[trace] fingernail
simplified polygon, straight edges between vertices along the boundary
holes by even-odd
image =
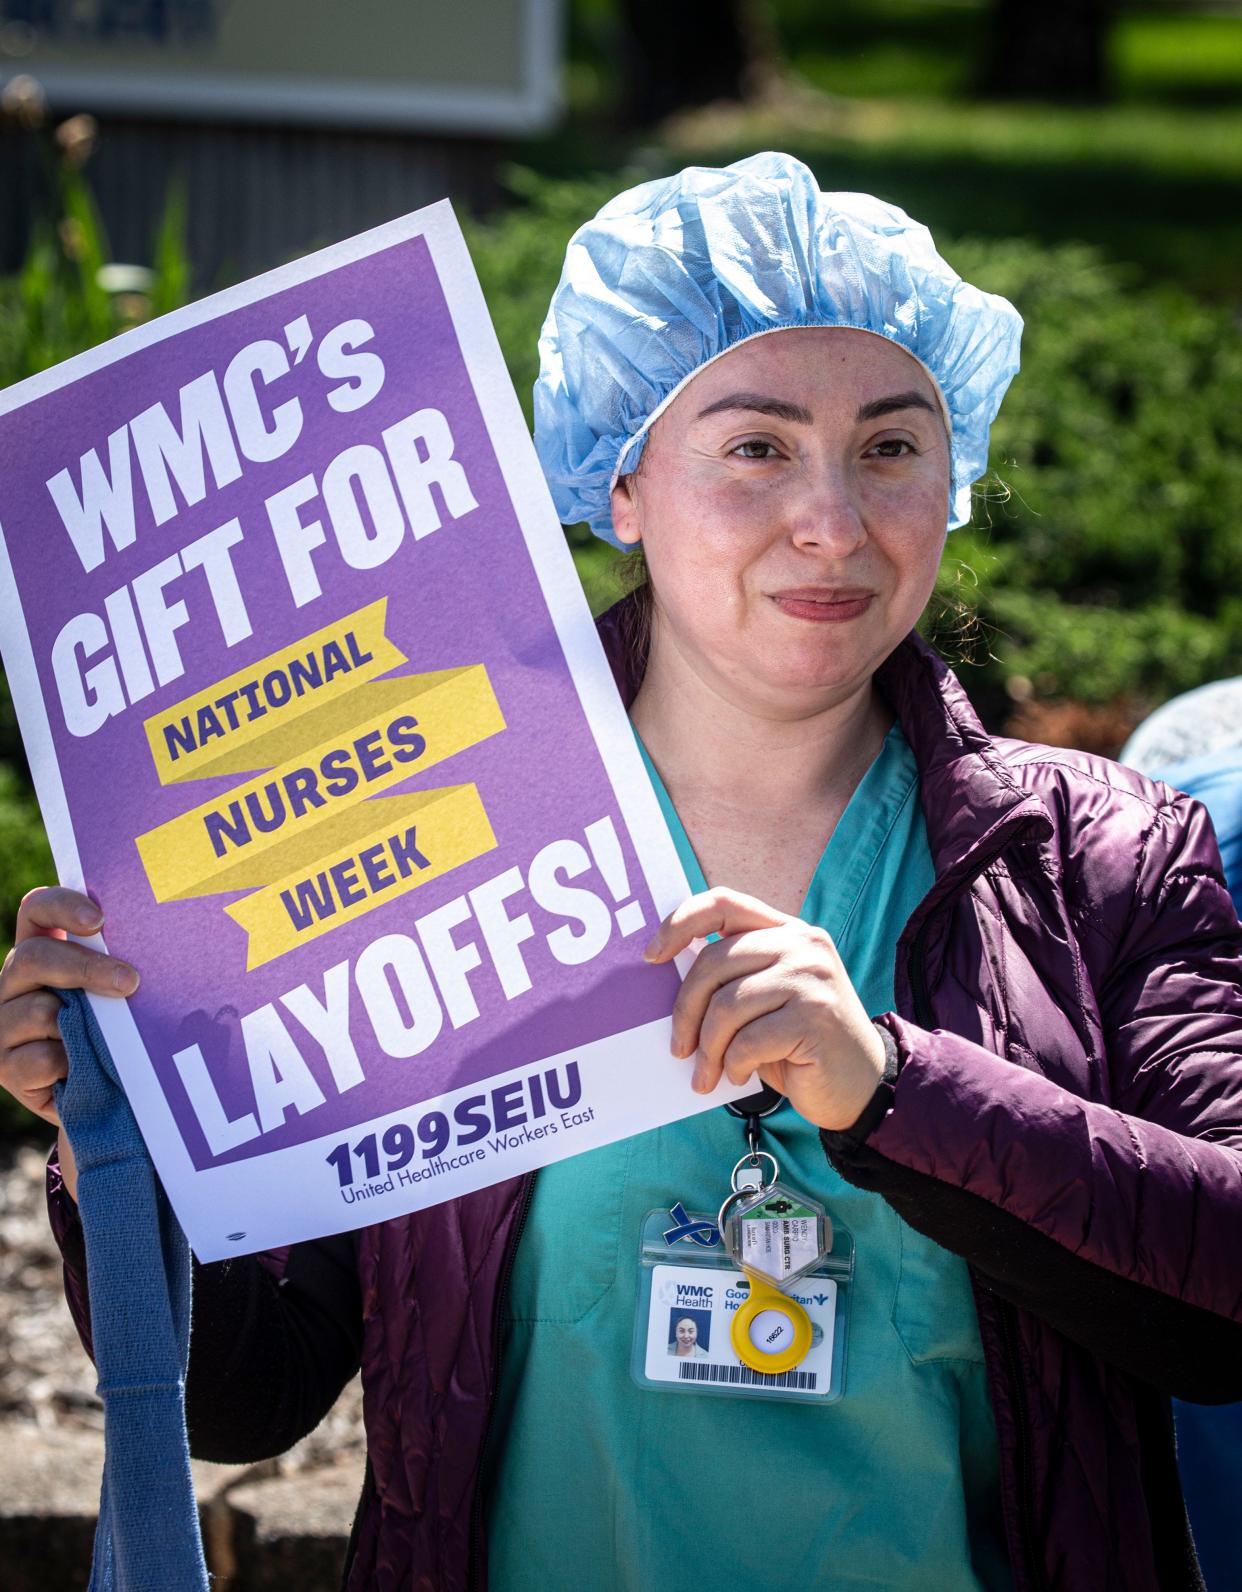
[[[76,915],[75,922],[80,929],[87,932],[94,932],[102,926],[103,919],[102,914],[97,908],[81,908]]]
[[[137,970],[128,964],[117,963],[114,970],[113,979],[114,986],[121,994],[132,995],[140,985],[140,976]]]
[[[657,947],[657,939],[652,939],[643,951],[643,956],[644,960],[649,962],[655,960]]]

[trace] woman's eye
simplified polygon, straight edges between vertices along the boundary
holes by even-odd
[[[777,457],[777,450],[772,443],[759,439],[751,439],[737,444],[732,451],[735,455],[750,460],[762,460]]]
[[[917,451],[910,442],[904,439],[896,438],[882,440],[874,445],[869,451],[873,454],[886,458],[895,458],[911,454]]]

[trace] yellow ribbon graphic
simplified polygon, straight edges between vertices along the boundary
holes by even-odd
[[[176,818],[135,838],[144,868],[158,902],[250,888],[258,893],[225,909],[251,934],[248,966],[253,968],[483,854],[497,843],[476,788],[471,784],[375,801],[385,790],[506,728],[483,665],[378,680],[373,677],[406,660],[384,635],[386,600],[379,600],[150,718],[144,725],[161,783],[264,770]]]
[[[363,684],[408,660],[384,635],[387,601],[385,597],[148,718],[144,725],[160,784],[250,771],[276,765],[320,737],[309,734],[302,721]]]
[[[368,831],[321,855],[312,870],[294,870],[224,910],[249,933],[247,970],[259,966],[493,849],[497,842],[475,785],[463,785],[401,798],[385,798],[366,804],[362,811],[372,819]],[[375,814],[391,807],[394,812],[375,821]]]

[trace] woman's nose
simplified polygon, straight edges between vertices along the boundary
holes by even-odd
[[[807,471],[789,510],[789,531],[796,544],[806,547],[817,547],[836,556],[843,556],[854,550],[866,540],[867,533],[856,481],[846,463],[822,462]]]

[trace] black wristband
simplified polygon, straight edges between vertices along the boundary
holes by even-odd
[[[850,1150],[866,1141],[892,1107],[901,1063],[900,1053],[895,1039],[887,1027],[876,1020],[873,1025],[882,1038],[885,1049],[885,1067],[880,1081],[863,1111],[849,1128],[842,1130],[821,1129],[821,1140],[830,1156]]]

